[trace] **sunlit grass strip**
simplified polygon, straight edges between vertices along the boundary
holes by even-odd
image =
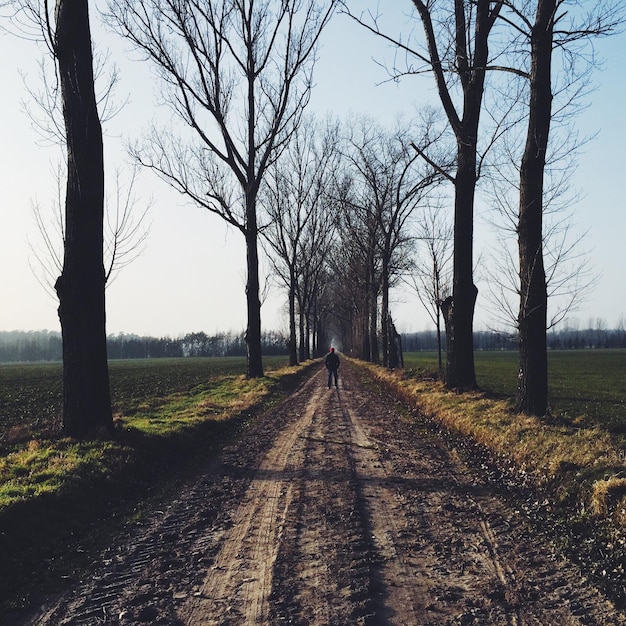
[[[512,400],[494,400],[481,393],[455,393],[446,389],[442,383],[434,380],[408,377],[404,372],[390,371],[369,364],[358,363],[375,377],[396,390],[402,398],[448,428],[471,438],[502,458],[512,461],[519,471],[528,475],[539,484],[561,479],[567,474],[567,492],[576,491],[576,498],[584,508],[590,504],[594,514],[619,516],[620,524],[626,524],[626,510],[620,514],[620,509],[626,509],[626,477],[626,465],[622,451],[616,445],[610,434],[599,428],[581,428],[551,424],[539,418],[515,413],[512,409]]]
[[[189,392],[175,393],[157,401],[152,399],[142,406],[130,416],[126,416],[122,413],[116,417],[116,421],[125,427],[138,430],[147,435],[165,437],[184,431],[208,420],[223,421],[264,401],[269,395],[280,376],[288,373],[289,367],[268,374],[266,378],[248,379],[244,375],[220,377],[198,386]]]
[[[626,477],[613,476],[605,480],[596,481],[593,486],[591,502],[593,512],[598,515],[613,515],[620,525],[626,526]]]
[[[0,458],[0,510],[16,502],[46,494],[50,494],[61,491],[73,484],[87,480],[104,479],[129,458],[132,450],[116,442],[98,441],[78,442],[67,439],[46,441],[32,440],[22,449]]]
[[[552,412],[575,422],[577,426],[590,426],[596,424],[605,430],[624,435],[622,444],[626,446],[626,350],[620,349],[601,350],[601,349],[588,350],[548,351],[549,389],[549,401]],[[474,356],[477,382],[481,388],[500,397],[515,397],[517,390],[517,375],[519,367],[519,357],[517,351],[489,352],[477,351]],[[417,352],[405,354],[405,366],[407,374],[418,376],[437,371],[436,353]]]
[[[69,439],[42,439],[32,440],[12,453],[0,458],[0,511],[12,504],[46,494],[58,493],[78,483],[89,484],[94,480],[105,480],[133,459],[134,451],[122,436],[120,441],[97,440],[89,441],[76,441]],[[271,372],[265,378],[247,379],[241,375],[220,377],[198,386],[189,392],[179,392],[160,398],[157,403],[152,399],[146,402],[145,410],[133,410],[133,415],[125,416],[122,410],[116,417],[116,424],[120,429],[134,431],[148,438],[168,439],[179,434],[194,432],[195,428],[208,421],[226,421],[265,402],[275,393],[280,379],[298,371],[299,367],[285,367]]]

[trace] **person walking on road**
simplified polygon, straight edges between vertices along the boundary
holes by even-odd
[[[338,356],[335,352],[335,349],[331,346],[330,351],[326,357],[325,361],[325,365],[328,371],[328,387],[330,390],[333,377],[334,379],[335,387],[338,388],[338,372],[340,361]]]

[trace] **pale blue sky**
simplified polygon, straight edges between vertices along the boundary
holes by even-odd
[[[144,254],[122,272],[107,290],[108,331],[158,335],[176,335],[192,331],[244,330],[245,326],[244,265],[245,253],[241,234],[225,227],[219,218],[192,206],[147,172],[142,175],[140,194],[154,197],[150,234]],[[45,208],[56,191],[51,169],[59,154],[54,148],[42,147],[19,103],[27,97],[18,71],[27,72],[31,86],[37,84],[36,60],[40,55],[35,45],[0,34],[2,98],[0,102],[0,171],[2,192],[0,208],[0,330],[59,329],[56,305],[35,279],[28,263],[32,255],[27,240],[37,238],[30,205],[35,200]],[[583,134],[600,133],[580,157],[577,184],[586,196],[576,208],[576,222],[581,230],[589,230],[586,246],[591,250],[590,262],[601,275],[586,303],[573,315],[583,327],[593,318],[603,318],[610,327],[626,314],[626,289],[622,275],[626,228],[623,150],[626,128],[623,115],[626,87],[623,78],[623,64],[626,59],[626,34],[598,44],[599,54],[605,58],[605,70],[594,75],[598,88],[589,98],[590,107],[577,120]],[[326,33],[317,68],[312,110],[322,116],[329,111],[341,117],[363,113],[389,121],[397,112],[410,110],[416,103],[433,100],[432,85],[407,78],[399,85],[384,83],[385,75],[372,59],[391,58],[392,51],[344,17],[338,16]],[[123,162],[123,139],[133,138],[156,114],[153,104],[155,88],[147,65],[125,62],[125,43],[106,37],[123,72],[119,94],[130,93],[131,102],[109,126],[104,152],[110,167]],[[401,330],[421,330],[430,326],[416,299],[396,289],[393,313]],[[285,329],[283,293],[274,288],[262,311],[265,328]],[[479,213],[477,221],[477,256],[489,240],[486,224]],[[480,286],[475,325],[478,329],[489,323]],[[404,26],[404,7],[389,9],[391,23]]]

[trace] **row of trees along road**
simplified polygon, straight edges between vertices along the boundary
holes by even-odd
[[[1,3],[12,11],[13,22],[22,33],[42,39],[55,60],[56,76],[62,102],[63,122],[59,129],[66,151],[66,170],[67,174],[63,236],[64,246],[62,271],[54,286],[58,296],[63,348],[63,425],[67,434],[81,436],[93,431],[112,428],[112,417],[107,357],[105,321],[104,214],[104,163],[102,131],[94,84],[94,68],[88,2],[72,0],[57,0],[53,15],[47,4],[35,0],[15,0]]]
[[[241,232],[245,239],[247,264],[247,313],[248,377],[263,376],[260,311],[258,194],[267,171],[279,157],[294,135],[310,97],[316,47],[321,33],[331,16],[334,1],[319,3],[314,0],[290,0],[279,2],[263,0],[188,2],[170,2],[166,0],[109,0],[107,20],[112,27],[126,37],[154,63],[160,73],[164,88],[163,96],[175,114],[193,132],[187,137],[154,126],[148,138],[136,148],[136,158],[199,205],[216,214]]]
[[[452,294],[441,302],[447,334],[446,383],[450,388],[475,388],[472,329],[477,290],[473,278],[473,232],[475,191],[490,149],[511,126],[527,121],[527,143],[519,165],[519,308],[520,366],[518,409],[538,414],[547,412],[546,323],[547,290],[542,258],[543,179],[553,114],[552,51],[557,50],[569,61],[570,81],[558,91],[566,100],[575,90],[577,61],[588,62],[582,48],[593,37],[615,32],[623,12],[617,2],[594,3],[587,13],[584,3],[562,0],[513,1],[413,0],[414,16],[423,25],[423,44],[396,40],[409,62],[406,68],[393,68],[393,75],[432,74],[455,149],[452,159],[441,146],[446,134],[423,122],[382,134],[368,121],[345,132],[339,150],[330,150],[329,137],[302,122],[310,94],[318,40],[337,3],[312,0],[214,0],[170,2],[165,0],[109,0],[105,18],[110,27],[131,41],[160,72],[164,99],[186,130],[154,128],[132,150],[137,160],[199,205],[216,214],[240,231],[246,240],[248,377],[262,376],[259,271],[259,235],[266,227],[268,247],[277,254],[276,270],[289,292],[291,356],[295,360],[295,309],[299,311],[300,359],[309,356],[311,335],[314,350],[332,337],[342,337],[347,344],[360,343],[363,356],[378,360],[377,329],[381,322],[383,363],[393,365],[394,333],[389,310],[389,287],[405,267],[408,221],[440,181],[452,182],[454,192],[453,270]],[[102,258],[103,184],[102,139],[95,96],[87,0],[58,0],[54,17],[48,15],[48,4],[16,0],[11,4],[38,14],[56,59],[63,100],[68,164],[64,268],[57,283],[64,348],[64,427],[69,435],[111,425],[104,319],[104,274]],[[481,130],[481,117],[491,88],[512,102],[504,111],[488,110],[491,129]],[[375,18],[352,17],[390,41],[393,37],[380,31]],[[259,222],[259,199],[267,202],[269,223]],[[341,250],[329,246],[331,225],[340,235]],[[284,163],[306,160],[311,167],[291,168]],[[340,299],[329,293],[329,273]],[[315,144],[306,134],[316,133]]]
[[[520,360],[517,409],[536,415],[547,414],[547,356],[546,352],[547,292],[543,253],[544,176],[550,148],[550,135],[554,98],[558,97],[559,108],[566,107],[579,95],[588,70],[594,63],[590,42],[593,38],[614,33],[623,20],[624,8],[617,2],[586,3],[563,0],[540,0],[529,2],[476,0],[472,2],[413,0],[416,18],[422,22],[425,44],[421,46],[382,31],[375,16],[352,13],[346,3],[343,9],[367,28],[391,41],[405,53],[407,67],[391,69],[395,77],[427,73],[434,77],[440,101],[457,144],[456,173],[449,178],[454,185],[455,207],[454,218],[453,293],[444,303],[447,338],[446,382],[449,387],[467,389],[476,387],[472,339],[473,315],[477,292],[473,279],[473,224],[475,189],[490,149],[509,128],[524,122],[527,126],[526,143],[519,162],[519,207],[517,228],[519,257],[519,311],[517,319]],[[492,89],[505,110],[499,117],[497,107],[488,111],[492,126],[487,132],[479,130],[485,97]],[[560,62],[556,82],[552,70],[557,62],[555,50]],[[415,150],[428,160],[428,153],[415,144]]]
[[[257,197],[265,173],[289,142],[309,100],[317,42],[333,11],[334,1],[288,0],[280,3],[269,0],[185,2],[110,0],[105,20],[114,29],[126,37],[156,65],[163,82],[165,100],[191,133],[183,137],[168,129],[155,129],[135,150],[137,159],[201,206],[219,215],[243,234],[246,242],[247,268],[247,372],[250,377],[262,376]],[[63,426],[68,435],[82,435],[95,429],[112,427],[106,347],[103,248],[104,171],[101,127],[96,104],[88,0],[59,0],[52,16],[47,2],[36,0],[10,0],[2,5],[16,9],[15,19],[31,20],[39,27],[55,58],[61,86],[66,132],[68,175],[65,212],[65,250],[62,274],[56,284],[63,335],[64,389]]]
[[[409,269],[407,262],[412,238],[409,223],[440,181],[450,164],[445,157],[449,152],[443,151],[437,165],[420,159],[410,146],[412,139],[425,147],[433,143],[433,137],[440,138],[433,119],[427,115],[409,123],[399,119],[394,129],[384,129],[373,120],[365,118],[350,125],[339,148],[343,167],[338,169],[335,195],[337,228],[341,235],[341,253],[331,257],[332,274],[341,280],[340,294],[349,294],[349,299],[335,302],[334,309],[336,322],[349,349],[366,359],[378,363],[381,350],[384,366],[398,366],[392,356],[394,341],[389,302],[390,288],[399,275]],[[378,346],[378,328],[380,324],[382,346]],[[379,319],[378,303],[379,294],[381,302]]]

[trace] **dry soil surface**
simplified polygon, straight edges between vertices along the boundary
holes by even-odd
[[[577,568],[558,554],[537,534],[511,497],[463,461],[432,424],[407,412],[383,392],[360,382],[357,374],[344,363],[338,388],[327,389],[324,370],[317,371],[283,404],[259,420],[171,502],[128,530],[127,535],[105,552],[90,578],[79,583],[61,597],[50,601],[24,623],[41,626],[66,624],[269,625],[330,625],[387,624],[410,625],[626,625],[626,618],[586,581]]]

